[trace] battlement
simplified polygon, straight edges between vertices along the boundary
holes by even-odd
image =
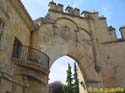
[[[58,11],[61,12],[63,12],[63,5],[61,4],[57,4],[57,6],[56,6]]]
[[[74,8],[68,5],[65,9],[63,7],[65,6],[61,4],[57,4],[53,1],[51,1],[48,6],[48,10],[50,11],[54,11],[67,14],[74,16],[81,17],[89,17],[98,18],[99,20],[98,13],[99,12],[91,12],[85,11],[81,12],[81,15],[80,13],[80,9],[76,8]],[[65,10],[65,11],[64,12],[64,10]]]
[[[114,27],[110,26],[109,25],[108,30],[110,37],[111,42],[112,41],[117,40],[115,29]]]
[[[116,29],[114,27],[110,26],[106,29],[108,29],[108,32],[110,36],[110,41],[114,41],[118,42],[125,41],[125,26],[121,26],[119,29],[120,33],[121,31],[121,35],[122,37],[121,38],[117,38],[116,35]]]
[[[119,29],[121,33],[123,39],[125,39],[125,25],[124,25],[119,28]]]
[[[73,16],[74,18],[74,16],[77,17],[82,18],[95,20],[97,22],[101,22],[99,24],[105,25],[105,26],[107,30],[107,35],[109,35],[109,41],[117,41],[118,40],[116,34],[115,28],[111,26],[107,27],[107,23],[106,18],[105,16],[99,16],[99,13],[97,11],[89,12],[91,11],[87,11],[83,10],[85,11],[80,11],[80,9],[76,8],[74,8],[68,5],[64,10],[64,5],[62,4],[58,4],[53,1],[51,1],[48,6],[49,7],[48,11],[49,9],[49,13],[56,13],[54,12],[59,13],[63,15]],[[122,39],[121,37],[122,40],[125,39],[125,26],[121,26],[123,27],[120,27],[121,35],[122,33]]]
[[[115,31],[115,28],[111,26],[108,27],[108,31],[112,32],[110,31]]]
[[[74,8],[74,15],[79,16],[80,14],[80,9],[76,8]]]
[[[73,8],[69,6],[67,6],[65,10],[66,13],[73,15]]]
[[[106,17],[102,16],[98,18],[100,19],[98,20],[106,20]]]

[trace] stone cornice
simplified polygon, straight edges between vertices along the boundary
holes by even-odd
[[[23,20],[24,22],[30,30],[31,31],[35,29],[35,27],[33,21],[31,17],[26,10],[24,6],[20,0],[10,0],[10,2],[13,7],[19,15]]]
[[[28,84],[18,80],[14,78],[10,75],[6,73],[2,72],[0,72],[0,78],[4,78],[19,85],[28,87],[29,85]]]

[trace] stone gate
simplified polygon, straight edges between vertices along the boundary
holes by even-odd
[[[56,4],[55,2],[51,1],[48,6],[49,7],[47,15],[44,17],[39,18],[33,22],[32,20],[26,11],[20,0],[4,0],[0,2],[0,93],[47,93],[48,87],[48,81],[49,69],[56,59],[65,55],[66,55],[76,60],[84,77],[87,87],[97,87],[95,88],[102,87],[106,88],[117,87],[125,87],[125,75],[122,73],[125,73],[125,66],[124,62],[125,54],[125,26],[121,26],[119,30],[121,31],[122,38],[117,39],[115,33],[115,28],[111,26],[107,27],[106,18],[103,16],[99,16],[97,12],[93,12],[83,11],[80,15],[80,10],[76,8],[73,8],[69,6],[64,10],[62,4]]]

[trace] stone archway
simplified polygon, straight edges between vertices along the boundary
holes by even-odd
[[[76,60],[77,60],[79,66],[83,75],[84,75],[85,80],[86,84],[88,81],[88,85],[89,87],[89,82],[94,81],[99,81],[98,75],[95,69],[94,57],[93,56],[93,51],[91,39],[91,35],[90,35],[89,31],[88,31],[83,28],[79,28],[77,24],[71,19],[69,18],[62,17],[55,20],[56,21],[52,20],[51,19],[51,23],[50,20],[46,22],[40,26],[38,34],[39,34],[39,40],[38,48],[46,53],[50,58],[50,67],[56,59],[62,56],[66,55]],[[96,88],[96,85],[95,86]]]

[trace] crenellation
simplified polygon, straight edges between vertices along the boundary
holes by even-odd
[[[89,17],[90,16],[90,12],[86,11],[83,11],[81,14],[82,17]]]
[[[90,17],[97,20],[98,18],[98,12],[95,12],[83,11],[81,14],[82,17]]]
[[[115,29],[114,27],[110,26],[109,25],[108,30],[110,37],[110,41],[114,41],[117,40]]]
[[[98,12],[95,12],[83,11],[80,16],[80,9],[76,8],[74,8],[68,5],[65,9],[65,11],[63,11],[64,9],[63,10],[64,5],[59,3],[59,4],[54,3],[56,2],[51,1],[48,6],[50,8],[47,10],[52,10],[57,12],[69,14],[73,16],[84,17],[90,17],[90,16],[95,19],[98,19]]]
[[[106,16],[105,18],[103,15],[98,18],[100,20],[106,20]]]
[[[74,8],[73,12],[74,10],[74,15],[76,16],[80,16],[80,9],[76,8]]]
[[[124,25],[119,28],[119,29],[121,33],[123,39],[125,39],[125,25]]]
[[[92,16],[94,20],[98,20],[99,17],[98,12],[94,11],[95,12],[91,12],[91,16]]]
[[[66,13],[73,15],[73,8],[69,6],[67,6],[65,10]]]
[[[56,10],[57,8],[56,3],[52,1],[50,2],[49,2],[48,6],[48,10]]]
[[[57,11],[59,12],[63,12],[63,5],[61,4],[57,4]]]
[[[111,26],[109,26],[108,29],[108,31],[115,31],[115,28]]]

